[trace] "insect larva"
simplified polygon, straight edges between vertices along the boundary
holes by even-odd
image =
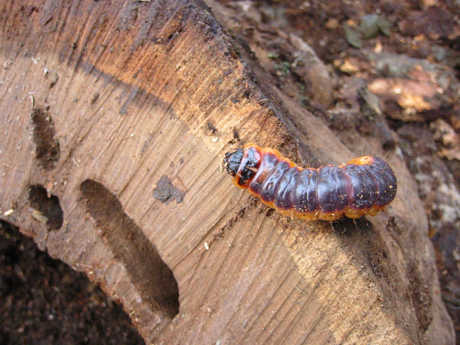
[[[257,197],[265,204],[284,214],[308,220],[335,220],[345,216],[351,218],[358,218],[364,215],[375,215],[391,202],[395,197],[397,189],[397,180],[390,166],[382,159],[370,156],[364,156],[353,159],[346,163],[338,166],[329,165],[318,168],[302,168],[283,156],[276,150],[268,148],[262,148],[254,144],[250,144],[241,149],[225,154],[224,165],[228,173],[233,176],[234,183],[240,188],[248,189],[250,193]]]

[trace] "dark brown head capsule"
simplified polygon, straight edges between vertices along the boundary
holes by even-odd
[[[224,159],[224,165],[228,173],[233,176],[236,184],[240,186],[246,186],[252,179],[256,173],[260,163],[260,155],[257,149],[251,147],[246,149],[239,149],[233,152],[226,153]]]
[[[233,152],[227,152],[225,155],[223,163],[226,170],[231,176],[235,176],[237,174],[241,161],[243,157],[243,149],[239,149]]]

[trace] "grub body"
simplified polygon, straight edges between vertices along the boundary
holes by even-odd
[[[375,215],[391,202],[396,195],[397,185],[396,177],[388,164],[380,158],[369,156],[363,156],[352,160],[345,164],[337,166],[329,165],[318,168],[302,168],[283,156],[278,151],[268,148],[263,148],[252,144],[240,149],[226,154],[224,161],[228,173],[232,175],[234,183],[239,187],[245,189],[258,198],[265,204],[287,215],[309,220],[335,220],[345,216],[351,218],[358,218],[368,214]]]

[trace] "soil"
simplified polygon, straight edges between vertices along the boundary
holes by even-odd
[[[30,238],[20,235],[18,230],[6,222],[0,220],[0,344],[144,344],[143,340],[131,324],[129,318],[119,305],[108,299],[98,286],[90,282],[84,274],[75,271],[61,261],[52,259],[45,253],[40,251]]]
[[[443,299],[455,325],[458,343],[460,338],[460,233],[460,139],[460,105],[458,101],[460,66],[460,33],[459,2],[453,0],[343,1],[222,1],[218,4],[234,25],[226,25],[231,35],[240,42],[246,42],[258,63],[271,73],[286,93],[326,121],[346,145],[353,145],[351,137],[356,131],[362,135],[380,135],[385,150],[399,150],[419,186],[419,194],[424,202],[430,224],[430,235],[436,252]],[[107,299],[103,292],[83,275],[72,270],[62,262],[54,260],[36,248],[33,241],[23,236],[10,224],[0,221],[0,344],[143,344],[142,340],[119,305]],[[403,90],[402,96],[391,89]],[[54,154],[59,155],[59,147],[55,147]],[[37,133],[38,138],[48,133]]]

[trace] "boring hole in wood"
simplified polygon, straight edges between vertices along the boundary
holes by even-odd
[[[60,146],[58,141],[55,137],[55,130],[54,123],[50,115],[47,111],[40,108],[34,108],[31,114],[31,118],[33,125],[33,140],[35,144],[35,157],[39,162],[42,167],[46,170],[50,170],[54,168],[60,157]]]
[[[50,195],[44,187],[40,185],[33,185],[29,187],[29,200],[31,207],[33,210],[32,217],[38,221],[46,224],[47,228],[50,230],[56,230],[60,229],[63,223],[63,212],[58,197],[54,195]]]
[[[170,318],[174,317],[179,311],[179,296],[177,283],[171,270],[162,259],[153,243],[146,237],[142,229],[125,213],[121,204],[117,197],[113,194],[103,185],[96,181],[88,179],[81,184],[80,188],[87,211],[94,220],[97,226],[102,232],[103,239],[110,247],[116,258],[122,262],[142,298],[151,304],[153,309]]]

